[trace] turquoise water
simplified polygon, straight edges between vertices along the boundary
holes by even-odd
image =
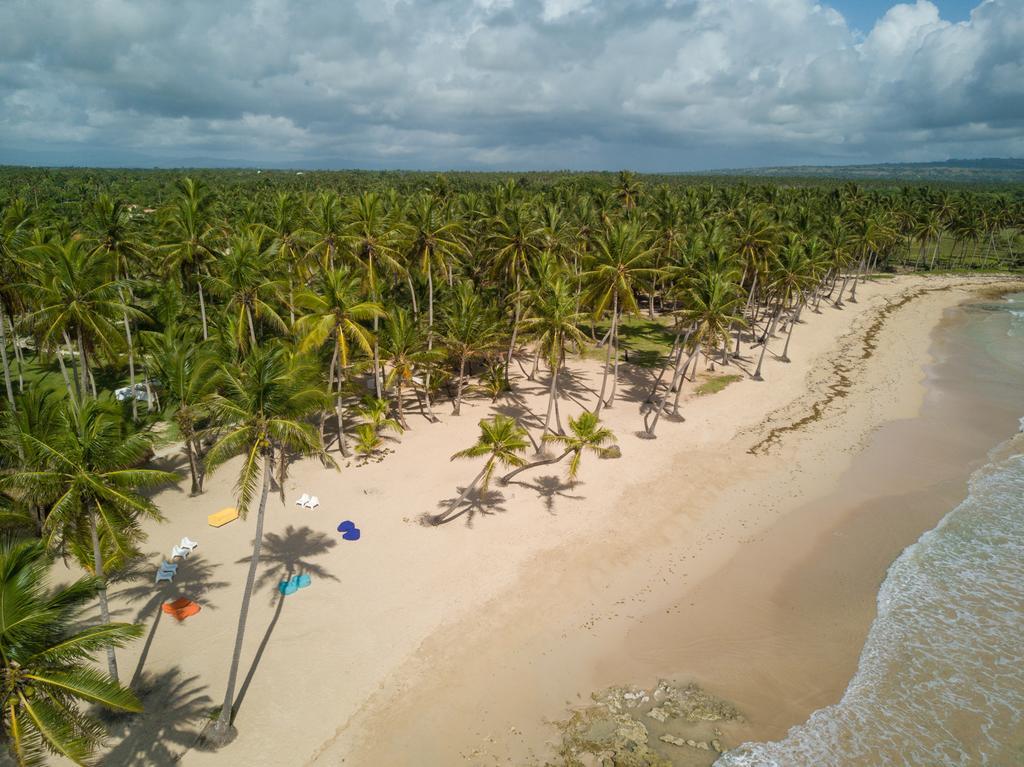
[[[877,598],[878,611],[862,651],[856,673],[839,703],[819,710],[776,743],[746,743],[717,760],[717,767],[798,767],[910,765],[1024,765],[1024,411],[1019,422],[1020,433],[992,449],[988,463],[973,474],[966,499],[944,517],[940,524],[906,549],[889,569]],[[962,339],[990,361],[963,373],[999,379],[1024,391],[1024,293],[968,306]]]

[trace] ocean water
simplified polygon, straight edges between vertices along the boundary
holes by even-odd
[[[1024,413],[1020,413],[1019,433],[991,450],[988,462],[971,476],[967,497],[893,562],[877,595],[877,613],[860,656],[858,668],[839,703],[814,712],[807,721],[792,728],[782,741],[744,744],[719,758],[715,767],[838,767],[980,765],[1007,767],[1024,764]],[[1000,376],[1024,389],[1024,293],[970,305],[962,340],[975,345],[991,362],[984,374]],[[1007,434],[1019,424],[1007,423]]]

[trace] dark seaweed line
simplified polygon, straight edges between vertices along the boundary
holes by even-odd
[[[851,375],[852,367],[844,362],[841,355],[832,365],[832,374],[828,377],[836,379],[826,387],[827,393],[812,404],[808,414],[793,422],[773,428],[760,440],[748,449],[748,453],[754,455],[767,453],[770,448],[778,444],[785,434],[799,430],[811,423],[818,421],[832,402],[847,395],[854,381]],[[866,360],[872,357],[878,345],[878,336],[888,317],[894,312],[916,298],[924,294],[950,290],[950,285],[934,288],[921,288],[905,295],[897,300],[889,300],[878,312],[875,318],[864,333],[861,344],[862,350],[859,360]]]

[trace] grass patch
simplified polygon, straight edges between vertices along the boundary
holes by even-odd
[[[671,351],[675,336],[672,319],[667,317],[653,320],[645,317],[624,317],[620,320],[619,329],[620,348],[622,352],[621,361],[643,367],[656,367],[662,364]],[[599,340],[609,330],[610,320],[595,323],[595,334]],[[587,357],[604,359],[605,349],[590,348],[584,351]]]
[[[716,393],[724,389],[732,383],[741,380],[743,376],[736,374],[723,375],[715,376],[706,380],[697,387],[695,391],[697,396],[703,396]]]

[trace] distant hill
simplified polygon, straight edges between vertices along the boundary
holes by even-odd
[[[885,179],[909,183],[921,182],[994,183],[1024,183],[1024,158],[978,158],[914,163],[889,163],[831,166],[791,166],[730,169],[709,172],[713,175],[737,175],[759,177],[826,178],[852,181]]]

